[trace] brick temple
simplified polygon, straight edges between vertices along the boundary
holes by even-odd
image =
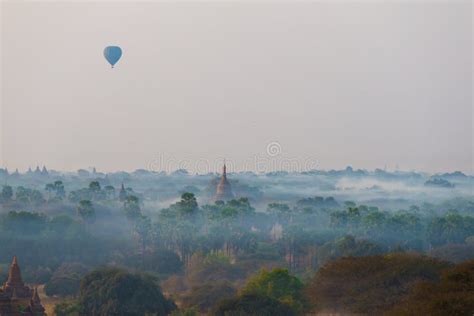
[[[7,280],[0,289],[0,316],[46,316],[45,310],[41,303],[38,293],[37,288],[32,288],[26,285],[25,284],[22,279],[20,267],[19,267],[17,258],[15,255],[10,266]]]

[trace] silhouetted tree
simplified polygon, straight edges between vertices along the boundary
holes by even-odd
[[[115,315],[120,316],[162,315],[167,315],[176,308],[175,304],[164,297],[158,285],[158,280],[151,275],[137,274],[133,274],[121,269],[111,268],[102,268],[91,272],[83,278],[80,288],[79,303],[81,314],[93,316],[100,316]]]
[[[125,214],[127,218],[128,219],[132,221],[138,219],[141,215],[141,211],[138,197],[134,196],[135,195],[130,195],[129,197],[128,195],[124,203],[124,208]]]
[[[85,223],[90,224],[94,222],[95,222],[96,218],[95,210],[91,201],[89,200],[83,200],[81,201],[80,201],[78,206],[77,211],[78,214]]]
[[[4,186],[3,187],[0,196],[0,202],[7,202],[11,200],[13,196],[13,190],[11,186],[6,185]]]

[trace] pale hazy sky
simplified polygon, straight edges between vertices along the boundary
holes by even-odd
[[[1,107],[1,165],[22,170],[39,165],[61,170],[72,170],[94,166],[100,171],[172,168],[166,160],[189,162],[183,166],[193,169],[192,162],[231,160],[234,170],[251,167],[255,158],[316,162],[319,169],[341,168],[351,164],[355,168],[400,168],[405,170],[473,172],[472,33],[472,1],[444,1],[393,1],[383,4],[372,1],[330,2],[165,2],[105,2],[3,1],[1,8],[2,100]],[[120,45],[125,53],[113,71],[102,56],[103,48],[109,45]],[[268,143],[277,142],[281,153],[272,157],[266,152]]]

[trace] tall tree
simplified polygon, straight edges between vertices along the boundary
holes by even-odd
[[[0,196],[0,201],[6,202],[11,200],[13,196],[13,190],[11,186],[6,185],[4,186],[3,187]]]
[[[133,195],[129,195],[124,202],[124,208],[125,214],[127,218],[128,219],[132,221],[138,219],[141,215],[140,203],[138,197],[137,197]]]
[[[95,210],[93,205],[91,201],[89,200],[81,200],[79,203],[77,210],[78,214],[85,223],[90,224],[94,222],[95,222],[96,216]]]

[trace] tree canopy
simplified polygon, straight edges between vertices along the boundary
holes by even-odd
[[[211,315],[216,316],[236,316],[240,315],[253,316],[290,316],[297,315],[295,311],[290,306],[270,297],[251,294],[247,295],[243,295],[232,299],[224,300],[211,312]]]
[[[358,257],[344,257],[328,263],[319,270],[309,284],[307,291],[308,299],[316,311],[322,311],[379,314],[398,303],[411,288],[417,280],[434,280],[438,279],[440,271],[450,266],[448,263],[420,255],[399,253],[376,256]]]
[[[109,315],[126,316],[141,316],[146,314],[159,315],[166,315],[176,308],[173,302],[164,297],[157,283],[157,279],[149,275],[130,273],[124,270],[116,268],[101,268],[91,272],[84,277],[81,283],[80,289],[79,302],[82,314],[93,316],[105,316]]]
[[[386,314],[396,316],[412,316],[423,315],[440,316],[449,315],[472,316],[474,309],[474,260],[467,261],[447,270],[443,271],[440,282],[431,282],[427,281],[418,283],[408,297]]]
[[[302,312],[306,304],[303,293],[303,284],[297,277],[290,275],[287,269],[276,268],[271,271],[263,270],[258,274],[249,280],[245,287],[241,291],[243,295],[251,295],[266,296],[279,301],[290,306],[295,311]]]

